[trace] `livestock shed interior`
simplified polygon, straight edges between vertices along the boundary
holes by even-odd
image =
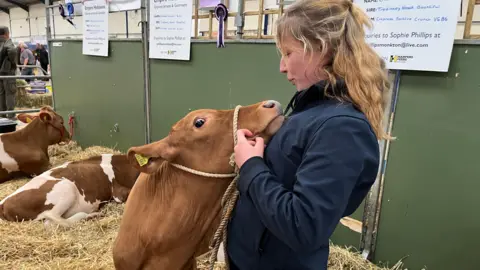
[[[479,264],[478,247],[480,217],[471,210],[480,207],[478,196],[480,168],[475,162],[480,147],[478,118],[480,107],[476,105],[480,99],[480,77],[477,72],[480,59],[480,36],[472,33],[480,31],[479,8],[468,13],[467,7],[472,1],[462,1],[464,10],[459,21],[448,72],[390,71],[391,88],[389,108],[395,113],[385,115],[385,128],[393,120],[392,135],[398,138],[388,144],[388,155],[383,165],[375,190],[351,217],[354,222],[338,224],[332,239],[329,269],[477,269]],[[111,23],[108,57],[95,57],[82,54],[81,26],[75,29],[62,19],[55,8],[47,43],[50,55],[51,77],[54,94],[31,95],[19,90],[16,109],[30,109],[50,105],[71,124],[75,142],[67,145],[50,147],[51,163],[55,165],[101,153],[126,152],[130,147],[161,139],[169,133],[171,126],[190,111],[203,108],[232,109],[237,105],[246,105],[273,98],[286,106],[293,93],[292,86],[278,70],[279,54],[272,39],[273,27],[260,28],[264,21],[273,20],[277,11],[247,11],[251,16],[245,26],[245,37],[235,39],[234,17],[228,18],[226,48],[219,49],[215,47],[216,26],[212,26],[212,11],[194,13],[192,19],[196,25],[192,40],[190,61],[146,59],[144,52],[145,39],[142,35],[141,10],[112,13],[110,17],[120,18],[117,24]],[[123,209],[122,204],[108,204],[102,211],[105,217],[81,222],[77,228],[46,230],[41,223],[0,223],[0,269],[6,269],[22,265],[23,269],[112,269],[111,246],[117,232]],[[45,2],[41,0],[0,0],[0,23],[11,26],[13,39],[22,40],[46,36]],[[0,185],[0,200],[29,180],[20,179]],[[245,1],[247,8],[256,9],[261,0]],[[379,221],[375,222],[375,207],[379,207]],[[199,259],[199,267],[205,267],[203,259]],[[378,267],[364,260],[365,255]],[[81,25],[81,15],[74,20]],[[28,20],[28,29],[21,25]],[[220,262],[216,269],[224,269]]]
[[[475,228],[480,227],[480,219],[466,210],[478,204],[475,180],[480,172],[473,160],[480,145],[477,135],[480,129],[475,120],[480,110],[474,103],[480,99],[479,82],[476,66],[480,55],[480,43],[457,40],[454,46],[450,68],[448,73],[402,72],[393,132],[398,139],[391,144],[389,155],[377,243],[375,262],[388,262],[392,265],[405,256],[404,262],[408,269],[417,269],[426,266],[430,269],[468,269],[480,262],[476,256]],[[291,92],[290,87],[277,71],[278,55],[273,44],[232,43],[224,50],[217,50],[213,43],[193,42],[192,47],[192,60],[188,62],[151,60],[152,84],[152,141],[158,140],[167,135],[172,125],[191,110],[202,108],[232,108],[237,104],[249,104],[265,99],[275,99],[284,104],[288,102]],[[69,51],[81,48],[81,41],[62,41],[64,45],[53,50],[52,57],[53,69],[52,76],[56,88],[63,89],[56,94],[57,111],[65,117],[74,110],[76,116],[75,137],[82,146],[101,145],[127,150],[129,146],[143,144],[143,123],[144,115],[141,73],[127,72],[118,67],[129,63],[132,70],[142,70],[137,56],[126,52],[141,52],[141,42],[111,41],[112,53],[108,59],[98,59],[76,54],[71,60],[80,63],[71,69],[54,68],[66,64]],[[336,244],[358,247],[361,239],[359,234],[339,224],[332,240]],[[237,69],[233,70],[219,68],[226,61],[236,64]],[[362,221],[363,208],[362,207],[351,217]],[[452,250],[450,246],[462,246],[455,255],[448,255]],[[114,124],[118,124],[118,132],[112,132]],[[455,237],[447,237],[454,227]],[[105,76],[116,78],[107,81],[101,79]],[[258,57],[264,61],[251,65]],[[451,260],[451,256],[465,260]],[[243,51],[250,51],[246,57]],[[126,95],[118,95],[119,90]],[[448,240],[449,244],[441,244]]]

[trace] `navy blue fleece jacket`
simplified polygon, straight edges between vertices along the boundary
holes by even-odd
[[[352,214],[366,196],[377,175],[379,163],[379,148],[377,139],[365,116],[350,103],[327,98],[324,91],[325,81],[311,87],[296,94],[289,105],[293,110],[282,127],[272,139],[265,150],[264,158],[254,157],[246,161],[241,168],[238,186],[240,196],[228,227],[228,235],[227,248],[232,270],[316,269],[326,269],[329,251],[329,238],[342,217]],[[330,86],[327,91],[347,91],[343,81],[339,81],[334,89]]]

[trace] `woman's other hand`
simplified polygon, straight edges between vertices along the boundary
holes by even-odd
[[[248,140],[247,137],[253,136],[252,132],[246,129],[239,129],[237,132],[237,140],[238,138],[237,144],[234,148],[235,156],[235,162],[239,168],[249,159],[253,157],[258,156],[263,158],[264,149],[265,147],[263,138],[257,137],[252,140]]]

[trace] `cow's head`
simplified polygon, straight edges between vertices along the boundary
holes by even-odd
[[[150,174],[158,170],[164,161],[176,163],[193,169],[215,173],[232,173],[232,168],[229,164],[229,160],[234,148],[233,127],[234,110],[224,110],[202,109],[191,112],[173,126],[168,136],[159,141],[137,147],[130,148],[127,155],[131,163],[142,172]],[[256,136],[262,137],[266,143],[281,126],[284,120],[280,103],[276,101],[266,101],[239,108],[237,129],[249,129]]]
[[[42,107],[38,113],[22,113],[17,115],[17,119],[24,123],[30,123],[36,121],[45,125],[47,132],[49,141],[53,144],[53,143],[66,142],[70,141],[71,138],[69,133],[66,129],[64,125],[64,121],[63,117],[58,114],[49,106],[44,106],[46,107]]]

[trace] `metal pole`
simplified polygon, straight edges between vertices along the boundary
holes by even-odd
[[[379,173],[375,182],[370,191],[365,204],[363,219],[363,224],[360,248],[362,250],[362,255],[364,259],[371,260],[374,256],[376,245],[382,201],[386,167],[387,163],[390,143],[390,139],[382,144],[382,159],[380,164]],[[389,115],[389,120],[386,128],[387,134],[391,134],[398,99],[401,71],[397,70],[394,81]]]
[[[45,10],[46,14],[46,38],[49,49],[48,54],[49,63],[50,67],[50,71],[52,71],[52,60],[51,56],[53,49],[53,48],[50,43],[51,38],[51,34],[50,9],[48,6],[50,5],[50,0],[45,0],[45,4],[46,8]],[[53,81],[53,80],[50,73],[50,75],[44,77],[51,79],[50,80],[50,82],[52,90],[52,106],[54,110],[56,110],[55,93]]]
[[[28,19],[29,33],[30,41],[32,41],[31,36],[32,36],[31,31],[31,25],[30,14],[28,10],[28,16],[27,21]]]
[[[12,22],[11,17],[10,13],[8,14],[9,18],[9,26],[10,38],[14,38],[13,37],[12,27],[11,20]]]
[[[41,66],[33,65],[18,65],[16,66],[20,68],[20,67],[24,68],[22,67],[27,67],[36,68],[42,70],[43,73],[46,74],[47,74],[47,71],[42,68]]]
[[[39,79],[42,78],[49,79],[52,77],[49,75],[2,75],[1,74],[0,79],[35,79],[35,78]]]
[[[125,15],[126,31],[126,38],[130,37],[129,36],[129,31],[128,16],[128,11],[125,11]]]
[[[236,38],[238,39],[242,39],[243,35],[244,16],[244,0],[239,0],[238,3],[238,7],[237,14],[235,17],[235,24],[233,24],[237,27],[236,34]]]
[[[52,22],[53,28],[52,26],[53,30],[53,37],[54,39],[56,35],[55,24],[55,13],[56,12],[52,11]],[[47,46],[48,44],[48,39],[47,41]],[[48,18],[47,19],[48,21]]]
[[[4,111],[0,111],[0,115],[3,115],[17,113],[27,113],[38,112],[41,110],[39,109],[30,109],[28,110],[18,110]]]
[[[144,83],[144,97],[145,119],[145,140],[147,144],[151,142],[151,120],[150,116],[151,112],[150,103],[150,71],[149,48],[149,35],[148,31],[149,29],[148,24],[149,4],[149,0],[142,0],[143,6],[141,12],[142,37],[143,53],[143,61]]]

